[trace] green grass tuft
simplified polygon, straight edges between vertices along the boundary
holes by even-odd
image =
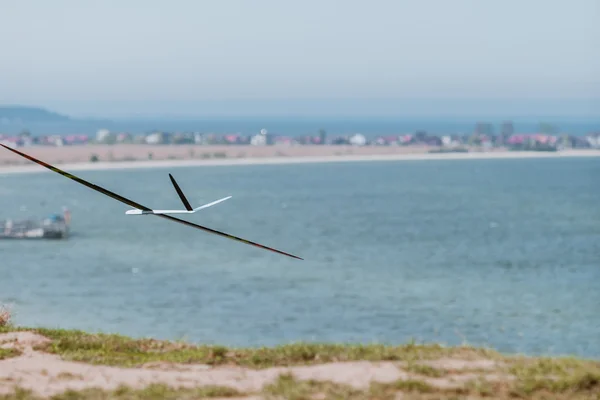
[[[15,349],[8,349],[0,348],[0,360],[12,357],[15,357],[21,354],[21,352]]]
[[[440,378],[445,376],[449,374],[449,372],[442,369],[436,368],[430,366],[412,363],[409,363],[405,369],[409,372],[420,375],[430,377],[436,378]]]
[[[577,360],[572,358],[558,358],[554,359],[546,358],[520,360],[510,368],[510,373],[514,375],[517,379],[517,384],[512,390],[513,394],[518,397],[526,397],[534,393],[540,392],[576,394],[577,393],[597,393],[600,397],[600,363]]]
[[[112,391],[106,391],[98,389],[89,389],[78,391],[72,390],[68,390],[58,395],[52,396],[50,400],[102,400],[106,399],[117,400],[190,400],[210,398],[220,398],[239,397],[243,395],[232,388],[213,386],[206,386],[198,389],[174,388],[160,384],[152,384],[145,388],[140,390],[122,386]],[[31,391],[17,388],[13,394],[0,396],[0,400],[41,400],[42,398],[36,395]]]

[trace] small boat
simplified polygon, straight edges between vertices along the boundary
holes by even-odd
[[[54,214],[47,218],[39,220],[34,219],[20,220],[11,220],[13,219],[0,220],[0,239],[65,239],[69,237],[70,215],[69,211],[65,208],[62,214]]]

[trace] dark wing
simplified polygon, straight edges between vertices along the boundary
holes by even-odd
[[[193,209],[177,183],[174,178],[170,173],[169,175],[170,179],[181,200],[185,207],[187,211],[193,211]]]
[[[176,218],[166,214],[152,214],[154,215],[187,225],[199,229],[218,235],[234,240],[254,246],[267,250],[291,257],[296,259],[303,260],[303,259],[299,257],[279,250],[262,245],[258,243],[254,242],[238,237],[203,226],[184,220]]]
[[[147,211],[151,211],[151,209],[126,198],[108,190],[86,181],[82,179],[57,168],[33,157],[0,143],[0,147],[1,146],[25,158],[62,175],[90,188],[106,195],[131,206],[135,208]]]
[[[40,165],[64,176],[90,188],[131,206],[135,208],[148,211],[152,211],[151,209],[108,190],[77,177],[62,170],[19,151],[4,145],[0,144],[3,147],[23,157]],[[253,242],[206,227],[183,220],[164,214],[152,214],[160,217],[215,234],[234,240],[294,258],[304,260],[301,258],[288,253]]]

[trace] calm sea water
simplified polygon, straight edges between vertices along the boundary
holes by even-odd
[[[67,241],[0,241],[0,301],[13,305],[17,324],[81,329],[239,346],[271,345],[301,340],[314,341],[403,343],[411,339],[457,344],[465,341],[510,352],[569,354],[600,358],[600,159],[562,159],[430,161],[219,167],[83,172],[79,175],[151,207],[181,207],[166,173],[172,172],[194,205],[231,195],[233,199],[187,218],[191,220],[300,255],[306,261],[298,261],[153,217],[123,215],[128,207],[54,173],[0,175],[0,217],[41,217],[67,205],[71,208],[73,236]]]

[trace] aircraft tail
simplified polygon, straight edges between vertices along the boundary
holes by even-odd
[[[193,209],[177,183],[174,178],[170,173],[169,175],[170,179],[176,191],[185,207],[187,211],[193,211]]]
[[[192,207],[174,178],[170,173],[169,175],[170,179],[176,191],[185,207],[188,212],[195,212],[208,207],[215,205],[232,197],[233,196],[229,196],[201,206],[194,208]]]

